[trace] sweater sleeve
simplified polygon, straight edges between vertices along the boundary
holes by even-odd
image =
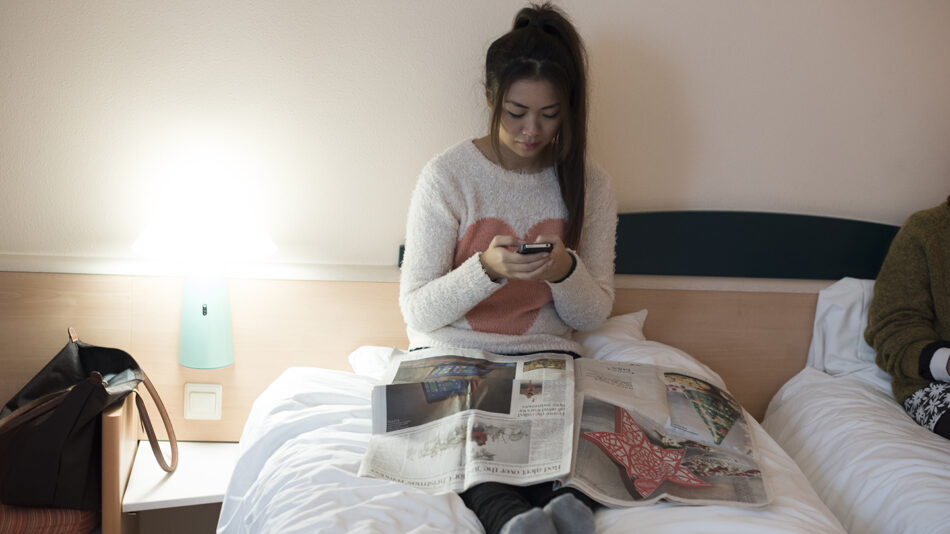
[[[453,260],[457,243],[463,202],[456,190],[446,186],[446,180],[436,164],[430,162],[423,170],[412,195],[408,216],[405,249],[400,278],[400,307],[404,318],[410,327],[420,332],[429,332],[452,323],[459,319],[480,302],[504,285],[493,282],[483,270],[478,255],[473,255],[453,270]]]
[[[555,283],[549,283],[558,315],[566,324],[577,330],[591,330],[600,326],[608,317],[612,309],[614,297],[613,275],[614,271],[617,213],[616,200],[608,177],[597,169],[593,169],[588,179],[590,184],[586,192],[584,225],[580,244],[574,254],[577,262],[573,271],[565,280]]]
[[[932,355],[943,344],[934,328],[935,315],[930,276],[923,240],[910,220],[898,233],[892,243],[875,283],[874,294],[868,313],[868,324],[865,334],[866,341],[875,349],[877,365],[897,379],[934,380],[929,368]]]

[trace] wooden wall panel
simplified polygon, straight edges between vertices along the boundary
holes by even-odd
[[[735,397],[754,417],[761,420],[771,398],[781,385],[804,367],[810,342],[817,294],[801,293],[671,290],[618,289],[614,309],[615,315],[645,309],[650,310],[643,329],[647,338],[674,346],[692,355],[719,373]]]
[[[177,355],[182,282],[181,278],[89,275],[59,275],[28,273],[0,273],[0,397],[4,403],[66,344],[66,329],[73,325],[85,342],[120,348],[132,354],[153,381],[170,414],[179,440],[237,441],[254,398],[288,366],[315,366],[348,370],[347,354],[360,345],[407,346],[408,342],[398,305],[398,283],[254,280],[230,280],[235,353],[235,365],[216,370],[196,370],[178,366]],[[184,383],[223,384],[222,420],[218,421],[184,420]],[[161,440],[166,436],[159,420],[154,421]],[[154,419],[159,418],[151,402],[147,402]]]
[[[133,284],[135,294],[133,352],[148,372],[173,417],[176,434],[184,440],[237,441],[254,399],[289,366],[310,366],[349,370],[347,355],[360,345],[374,345],[406,347],[408,342],[398,305],[398,285],[393,283],[261,280],[230,280],[235,365],[215,370],[197,370],[178,366],[177,357],[181,279],[139,278]],[[221,421],[188,420],[183,418],[185,383],[224,384]]]
[[[66,343],[66,329],[73,325],[85,342],[121,348],[131,353],[148,373],[166,404],[179,440],[238,441],[252,401],[288,366],[312,366],[348,370],[347,355],[361,344],[405,348],[408,342],[398,304],[398,283],[232,279],[230,283],[236,364],[220,370],[195,370],[178,366],[177,355],[182,279],[167,277],[39,274],[0,272],[0,397],[4,403]],[[648,337],[680,348],[717,370],[739,401],[757,418],[761,418],[772,395],[781,384],[804,366],[817,294],[653,289],[618,289],[614,313],[623,313],[646,308],[650,311],[645,330]],[[183,416],[185,382],[223,384],[223,412],[221,421],[186,420]]]
[[[106,276],[18,273],[0,272],[0,375],[0,402],[5,403],[67,343],[69,326],[75,327],[82,337],[106,346],[128,347],[131,333],[131,286],[129,278],[120,276]]]

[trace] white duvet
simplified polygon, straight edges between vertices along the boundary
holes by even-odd
[[[882,391],[880,381],[870,378],[871,372],[835,377],[813,368],[806,368],[783,386],[772,401],[764,423],[765,427],[797,462],[823,500],[834,512],[849,532],[865,534],[930,534],[950,532],[950,441],[921,427],[910,418],[887,391]]]
[[[930,534],[950,532],[950,441],[922,428],[907,415],[891,394],[890,378],[874,364],[875,353],[863,340],[867,310],[873,295],[873,281],[844,278],[819,293],[813,335],[806,367],[783,386],[772,399],[762,425],[797,462],[817,492],[849,532],[857,534]]]
[[[483,533],[480,523],[455,493],[430,494],[396,483],[355,476],[370,435],[370,393],[377,380],[371,376],[313,368],[292,368],[284,372],[255,402],[241,438],[242,451],[225,496],[218,525],[218,533]],[[760,453],[760,460],[774,499],[767,508],[749,509],[724,506],[686,506],[664,503],[638,508],[599,510],[595,515],[597,533],[693,533],[752,534],[787,533],[844,533],[842,527],[815,493],[798,467],[755,421],[752,425]],[[681,351],[658,343],[643,340],[639,330],[646,312],[611,319],[606,327],[583,341],[592,357],[659,364],[675,367],[722,385],[720,377]],[[387,351],[367,348],[358,353],[368,357],[353,365],[365,373],[370,360],[384,360]]]

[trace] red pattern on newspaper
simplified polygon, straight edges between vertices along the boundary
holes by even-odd
[[[615,406],[615,432],[585,432],[581,436],[598,446],[615,461],[625,468],[628,476],[633,479],[636,490],[644,498],[648,498],[666,479],[678,485],[702,487],[710,486],[686,468],[682,463],[685,453],[684,449],[667,449],[652,443],[627,411]]]

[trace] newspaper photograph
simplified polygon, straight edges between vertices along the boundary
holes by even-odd
[[[573,436],[573,365],[570,356],[554,353],[509,357],[473,350],[456,350],[449,354],[439,349],[426,349],[404,354],[390,365],[387,384],[375,387],[373,393],[373,432],[367,453],[360,467],[360,475],[393,480],[431,491],[461,491],[475,484],[489,480],[517,484],[529,484],[564,477],[569,469]]]

